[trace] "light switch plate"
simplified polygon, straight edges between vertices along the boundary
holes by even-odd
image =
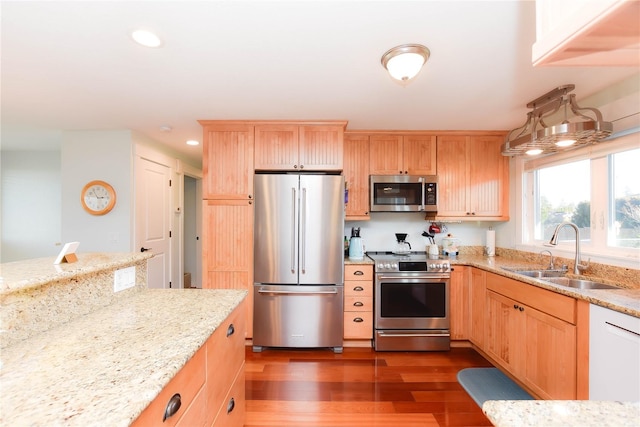
[[[114,292],[118,292],[135,286],[135,266],[117,270],[116,269],[114,276]]]

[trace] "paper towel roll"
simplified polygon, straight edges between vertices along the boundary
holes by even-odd
[[[487,256],[494,256],[495,254],[495,230],[486,230],[486,244],[485,248]]]

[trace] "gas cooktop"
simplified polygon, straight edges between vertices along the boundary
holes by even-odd
[[[376,272],[397,272],[410,271],[433,272],[441,273],[450,271],[450,264],[449,259],[441,256],[433,258],[429,256],[426,252],[413,251],[405,253],[385,252],[367,252],[367,256],[374,260]]]

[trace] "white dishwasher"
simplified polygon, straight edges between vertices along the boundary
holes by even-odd
[[[590,308],[589,383],[589,400],[608,400],[632,402],[640,402],[640,319],[626,314],[591,304]]]

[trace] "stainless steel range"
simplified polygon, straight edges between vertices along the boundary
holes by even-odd
[[[444,351],[450,349],[450,325],[449,304],[451,267],[448,259],[439,258],[431,260],[425,252],[413,252],[398,254],[391,252],[370,252],[366,254],[375,261],[374,303],[375,351]]]

